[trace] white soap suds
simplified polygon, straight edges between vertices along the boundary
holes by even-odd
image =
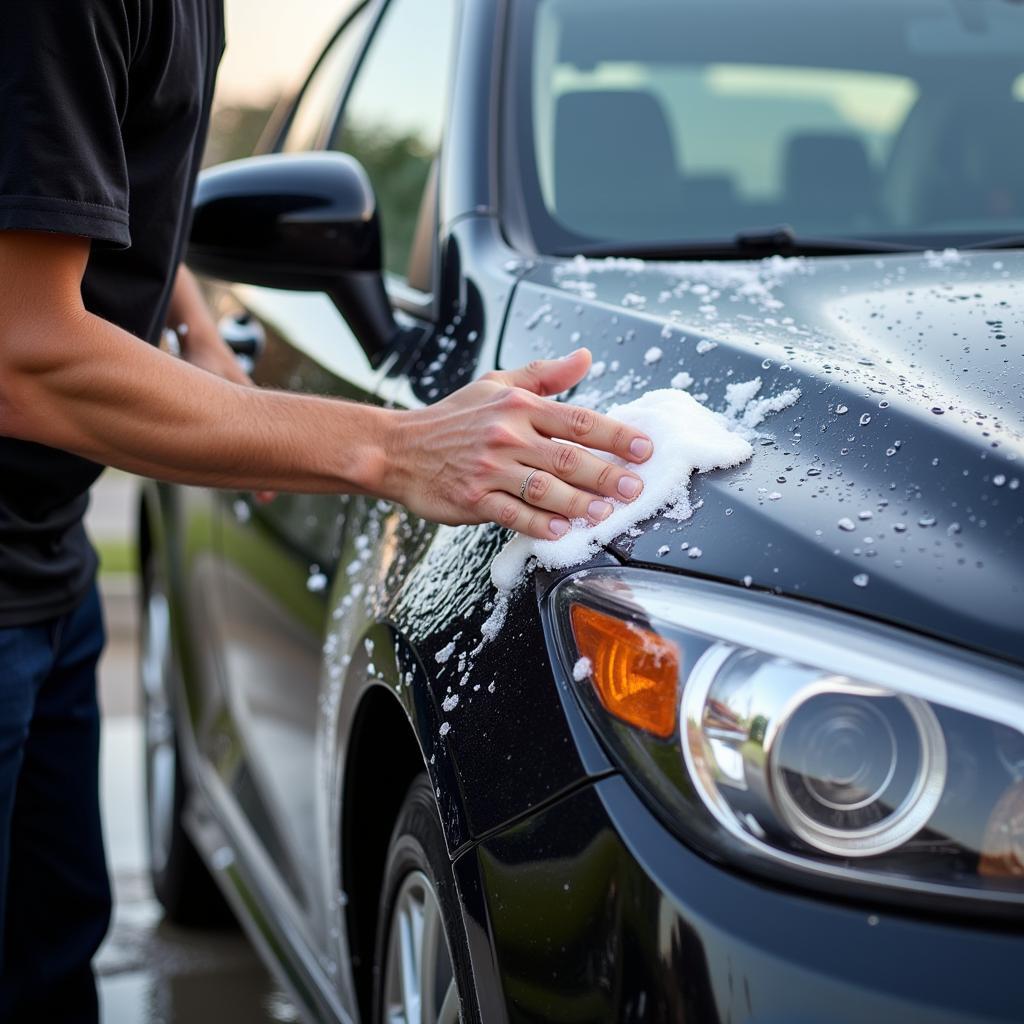
[[[677,389],[684,390],[692,386],[694,379],[688,372],[682,371],[674,376],[670,382],[672,387]]]
[[[444,699],[442,703],[443,710],[447,713],[449,713],[457,707],[460,699],[458,694],[451,694]]]
[[[644,363],[647,365],[652,365],[660,361],[663,356],[663,350],[659,347],[653,346],[647,350],[644,356]]]
[[[964,259],[964,255],[954,248],[947,248],[941,251],[928,250],[923,254],[929,268],[934,269],[941,269],[945,267],[961,263]]]
[[[796,403],[801,396],[801,390],[797,388],[791,388],[776,395],[755,400],[747,406],[740,422],[743,427],[753,430],[761,424],[768,415],[783,411]]]
[[[801,396],[800,388],[792,388],[775,395],[760,399],[756,398],[762,388],[762,381],[759,377],[748,381],[729,384],[726,388],[726,403],[725,416],[736,424],[736,428],[747,437],[753,436],[757,428],[768,415],[782,411],[796,403]]]
[[[592,668],[592,664],[590,659],[586,657],[581,657],[575,664],[573,670],[573,679],[578,682],[584,680],[590,675]]]
[[[328,579],[326,575],[320,571],[318,567],[314,566],[310,570],[310,574],[307,580],[307,589],[312,593],[318,593],[323,592],[326,588],[328,583]]]
[[[697,343],[695,347],[698,354],[703,355],[713,350],[718,347],[718,343],[705,339],[703,339]]]
[[[455,651],[456,647],[456,643],[452,641],[435,654],[435,659],[438,664],[445,664],[451,657]]]
[[[726,386],[726,414],[736,418],[758,394],[762,386],[762,379],[758,377],[749,381],[733,383]]]
[[[441,725],[439,729],[439,735],[443,737],[447,736],[450,731],[451,727],[449,722],[445,721]]]
[[[652,438],[655,452],[646,464],[629,467],[644,480],[644,491],[632,504],[614,503],[614,512],[603,522],[592,526],[583,520],[575,521],[567,535],[555,541],[540,541],[520,536],[512,540],[492,563],[491,577],[498,590],[508,593],[520,582],[531,557],[547,568],[563,568],[582,563],[604,545],[663,510],[667,517],[685,521],[693,512],[688,489],[693,473],[733,467],[751,458],[753,451],[749,441],[736,432],[727,418],[701,405],[692,396],[679,390],[663,389],[646,393],[635,401],[608,409],[608,416],[635,427]]]

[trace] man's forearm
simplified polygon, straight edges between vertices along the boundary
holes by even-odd
[[[0,410],[0,432],[68,450],[108,465],[165,480],[203,486],[309,492],[380,492],[391,415],[374,407],[242,387],[188,365],[146,345],[102,319],[83,312],[80,316],[35,320],[22,327],[14,346],[20,354],[6,380]],[[54,360],[52,338],[33,337],[33,332],[62,332],[61,358]]]
[[[643,433],[591,410],[556,404],[543,398],[573,388],[587,373],[591,355],[582,349],[561,360],[538,361],[518,370],[487,373],[430,407],[410,412],[394,412],[332,400],[263,391],[224,379],[247,381],[222,343],[184,354],[195,366],[166,355],[85,310],[80,289],[89,256],[88,242],[74,237],[0,231],[0,433],[68,450],[105,464],[172,482],[249,490],[368,493],[402,502],[415,514],[441,523],[466,524],[493,521],[544,540],[564,536],[574,519],[604,520],[613,512],[610,500],[631,501],[642,491],[642,481],[628,466],[649,459],[653,444]],[[601,458],[596,451],[618,456],[614,463]]]

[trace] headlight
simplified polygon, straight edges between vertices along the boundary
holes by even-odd
[[[679,835],[713,857],[792,881],[843,888],[877,888],[999,905],[1024,904],[1024,673],[892,629],[795,602],[654,572],[600,568],[571,577],[554,588],[548,606],[558,653],[597,731],[632,782]]]

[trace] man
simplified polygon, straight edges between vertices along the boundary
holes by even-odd
[[[19,0],[0,15],[0,924],[0,1020],[96,1021],[97,1009],[90,961],[107,927],[110,900],[100,827],[97,788],[98,717],[94,670],[104,637],[94,582],[95,560],[81,524],[89,487],[105,464],[187,485],[286,491],[367,493],[402,502],[419,515],[448,524],[494,521],[537,537],[558,538],[576,516],[602,520],[612,509],[600,496],[633,499],[641,489],[638,476],[555,438],[574,440],[638,463],[650,457],[651,440],[600,415],[541,400],[574,385],[588,371],[588,353],[484,378],[425,411],[398,412],[251,388],[220,338],[191,275],[179,266],[223,38],[222,0]],[[182,362],[154,347],[167,321],[188,326]]]

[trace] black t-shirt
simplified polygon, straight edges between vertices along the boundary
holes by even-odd
[[[0,230],[34,230],[88,237],[94,241],[82,291],[87,309],[151,343],[158,342],[190,221],[191,200],[206,134],[216,71],[224,47],[223,0],[14,0],[0,14]],[[102,467],[71,454],[8,438],[0,438],[0,627],[40,622],[74,608],[92,581],[97,563],[82,525],[89,489]]]

